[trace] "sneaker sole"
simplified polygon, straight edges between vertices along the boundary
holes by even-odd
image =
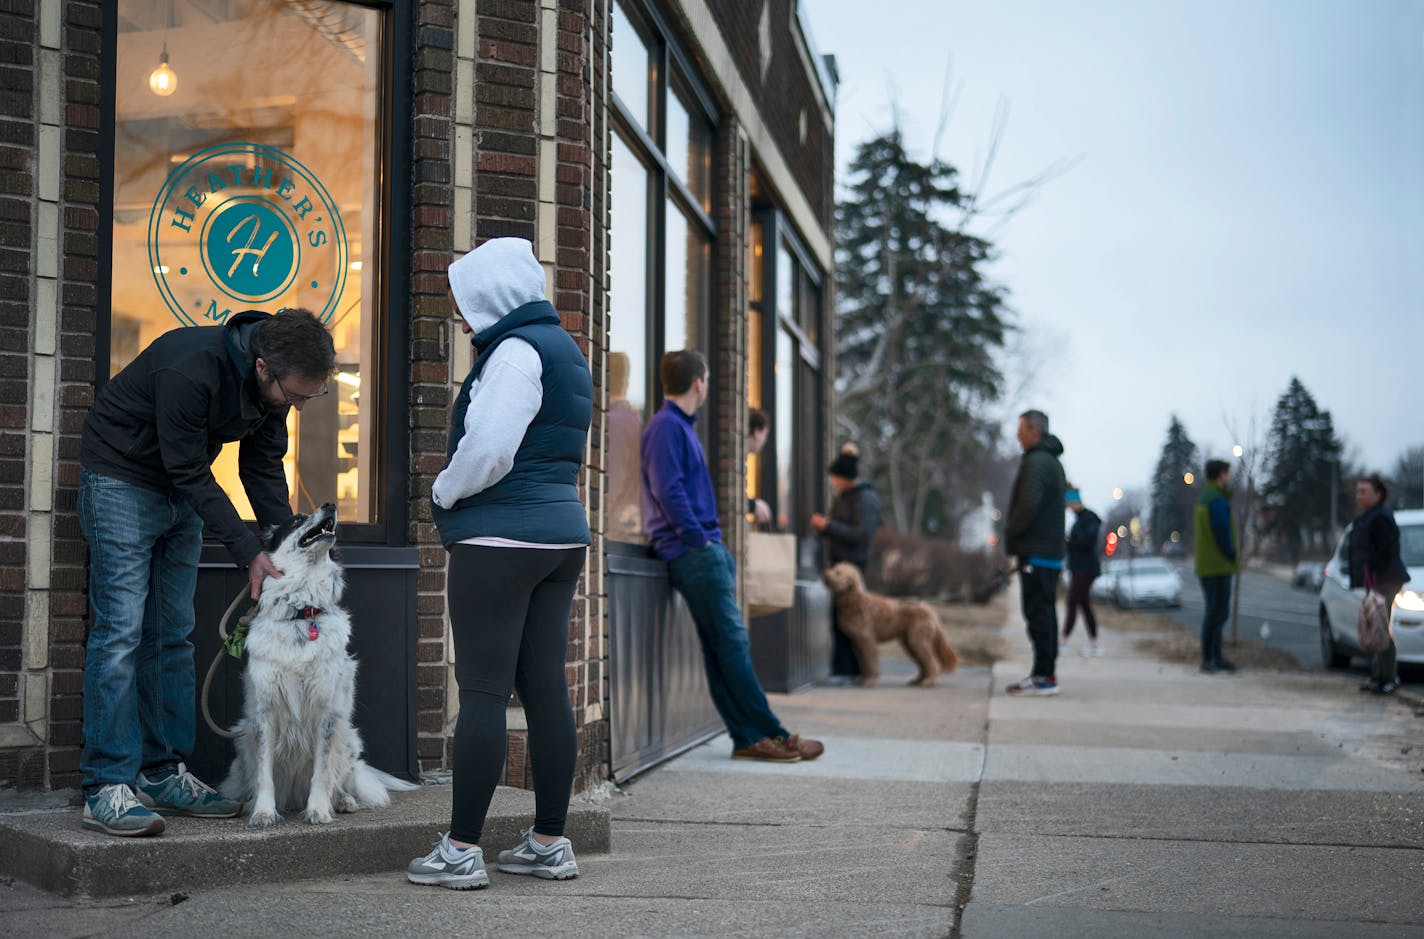
[[[801,761],[802,757],[798,755],[789,757],[779,757],[740,755],[733,754],[732,759],[737,760],[777,763],[793,763]]]
[[[161,818],[155,818],[153,822],[141,829],[124,829],[112,828],[97,819],[91,818],[84,818],[81,825],[84,829],[122,837],[140,837],[158,835],[165,831],[166,825]]]
[[[567,864],[552,868],[544,865],[526,864],[515,864],[497,863],[499,871],[510,874],[527,875],[548,880],[564,880],[573,879],[578,876],[577,864]]]
[[[488,886],[489,881],[486,873],[482,872],[478,874],[466,875],[420,874],[407,873],[408,881],[413,884],[420,885],[445,887],[449,889],[460,890],[480,889]]]

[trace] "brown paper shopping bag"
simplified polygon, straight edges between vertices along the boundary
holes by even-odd
[[[747,601],[751,615],[755,616],[790,608],[794,602],[796,566],[796,537],[791,534],[779,534],[759,532],[749,532],[744,577]]]

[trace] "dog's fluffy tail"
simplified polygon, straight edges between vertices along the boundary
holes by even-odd
[[[383,806],[389,804],[390,799],[388,791],[410,791],[420,788],[419,784],[399,779],[375,768],[361,760],[357,764],[352,774],[351,780],[354,790],[353,794],[363,806]]]
[[[959,663],[959,655],[953,647],[945,630],[941,627],[935,630],[935,653],[941,665],[947,673],[955,670]]]

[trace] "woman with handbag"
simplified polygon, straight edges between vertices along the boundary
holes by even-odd
[[[1372,474],[1358,479],[1354,496],[1360,513],[1352,523],[1348,550],[1350,587],[1376,591],[1383,597],[1386,624],[1393,599],[1410,576],[1401,558],[1399,529],[1387,504],[1387,486],[1380,477]],[[1392,694],[1398,688],[1395,645],[1386,628],[1385,645],[1372,655],[1370,680],[1360,690],[1378,694]]]

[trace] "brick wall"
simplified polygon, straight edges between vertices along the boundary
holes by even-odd
[[[794,0],[708,0],[708,5],[728,45],[741,76],[758,102],[758,109],[803,192],[827,228],[833,217],[834,142],[833,129],[822,121],[812,77],[807,72],[797,48],[799,28],[795,20]],[[768,19],[771,57],[763,79],[760,26],[764,12]],[[803,139],[799,127],[804,112],[806,132]]]
[[[99,265],[100,4],[78,0],[15,1],[0,7],[0,189],[0,785],[68,787],[78,783],[84,628],[84,550],[74,510],[78,473],[78,435],[92,394],[96,288]]]
[[[469,175],[473,246],[494,237],[514,236],[531,239],[550,279],[550,298],[568,330],[589,358],[597,386],[601,387],[606,284],[594,257],[603,247],[593,224],[595,213],[605,212],[602,185],[607,149],[594,146],[598,95],[594,91],[595,75],[601,83],[601,70],[590,67],[592,58],[603,54],[607,15],[603,0],[482,0],[458,5],[459,12],[473,17],[472,88],[456,88],[456,99],[469,94],[472,172],[456,167],[457,178]],[[571,612],[567,669],[579,740],[576,789],[604,778],[607,762],[607,727],[604,715],[605,641],[602,560],[598,544],[599,495],[602,488],[601,414],[596,412],[582,490],[588,503],[596,539]],[[505,783],[528,788],[533,786],[522,714],[516,702],[510,716]],[[465,109],[461,105],[456,134],[463,133]]]
[[[734,557],[742,558],[746,527],[745,518],[747,404],[747,244],[750,222],[749,172],[750,162],[748,143],[737,121],[728,114],[718,125],[715,159],[714,209],[718,235],[714,261],[714,323],[717,329],[714,386],[717,390],[718,460],[714,478],[725,541]]]
[[[452,259],[452,101],[455,55],[455,8],[452,0],[421,0],[414,9],[411,201],[410,395],[410,436],[409,539],[419,546],[421,567],[417,580],[417,698],[418,754],[423,769],[439,768],[444,762],[443,732],[446,700],[445,637],[445,554],[431,518],[429,496],[434,478],[443,464],[447,439],[450,375],[445,271]]]

